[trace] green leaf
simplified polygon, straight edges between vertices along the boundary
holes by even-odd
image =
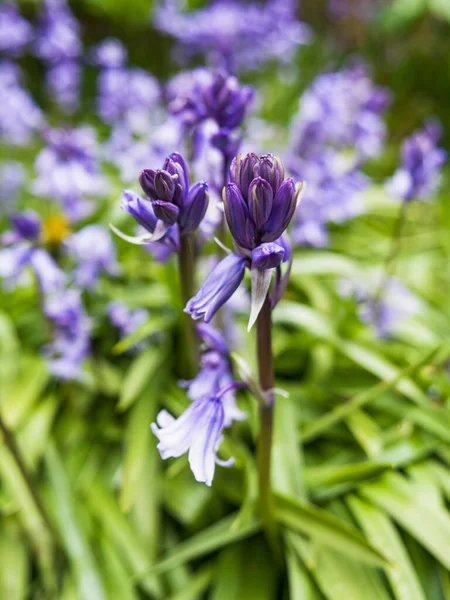
[[[274,490],[286,495],[296,497],[304,497],[304,484],[302,480],[303,470],[303,463],[298,436],[297,419],[297,413],[292,399],[288,398],[278,397],[275,403],[274,420],[274,436],[272,450],[272,463],[277,465],[277,469],[272,469],[272,485]]]
[[[193,575],[181,590],[168,598],[168,600],[196,600],[203,595],[209,586],[214,576],[214,570],[209,564],[200,569]]]
[[[105,579],[109,597],[124,600],[139,600],[139,595],[134,589],[128,573],[118,555],[110,542],[103,537],[100,544],[102,552],[105,575]]]
[[[0,597],[6,600],[26,600],[28,592],[28,583],[30,575],[28,565],[28,553],[25,542],[20,533],[12,523],[8,525],[3,522],[0,537]]]
[[[430,505],[422,495],[418,495],[415,487],[399,474],[391,473],[380,478],[378,482],[365,485],[360,488],[360,493],[371,502],[380,507],[394,518],[399,524],[422,544],[440,563],[450,570],[450,514],[442,508],[437,508],[432,502],[433,510],[430,510]]]
[[[50,484],[50,489],[59,530],[63,543],[71,562],[80,598],[84,600],[107,600],[105,588],[81,524],[76,515],[74,499],[70,483],[65,472],[63,464],[53,444],[49,444],[46,455],[46,463]]]
[[[332,548],[355,560],[378,566],[386,565],[386,561],[384,556],[367,542],[359,531],[343,522],[328,511],[310,505],[302,504],[292,499],[277,494],[275,498],[276,504],[276,514],[279,522],[289,529],[303,534],[326,547]]]
[[[167,331],[171,326],[174,320],[166,317],[161,317],[159,318],[153,318],[136,329],[133,333],[119,341],[113,348],[113,353],[120,354],[128,351],[144,340],[162,331]]]
[[[385,568],[389,580],[397,600],[427,600],[410,558],[404,546],[398,531],[387,516],[383,512],[355,496],[351,496],[347,499],[351,509],[373,545],[386,554],[392,565]]]
[[[260,522],[255,518],[238,528],[232,528],[237,515],[233,514],[221,520],[181,543],[175,548],[169,551],[164,559],[151,568],[151,574],[159,574],[167,571],[196,558],[207,555],[233,542],[244,539],[253,535],[260,529]],[[142,574],[136,573],[136,579],[141,579]]]
[[[308,488],[313,488],[326,485],[334,485],[342,483],[354,483],[363,481],[377,476],[393,467],[392,463],[372,462],[366,461],[366,462],[344,465],[326,465],[314,467],[308,467],[305,471],[305,477]]]
[[[429,353],[414,364],[410,365],[386,381],[379,382],[377,385],[355,396],[343,405],[337,407],[315,420],[304,428],[302,437],[304,441],[312,441],[325,431],[349,416],[354,412],[397,386],[404,377],[410,377],[430,362],[440,349],[438,348]]]
[[[288,574],[290,598],[293,600],[299,599],[304,600],[321,600],[322,597],[313,583],[310,576],[295,550],[294,546],[296,535],[289,532],[287,532],[285,536],[287,547],[287,556],[286,554]]]
[[[166,353],[160,348],[152,346],[142,352],[134,359],[124,377],[117,410],[122,412],[128,409],[142,392],[154,376],[166,357]]]
[[[354,562],[347,557],[339,553],[305,541],[298,536],[292,536],[291,540],[296,551],[308,568],[322,592],[328,600],[364,600],[390,600],[390,596],[384,587],[378,574],[375,570]]]
[[[325,251],[306,251],[303,249],[295,258],[291,272],[293,277],[298,278],[308,275],[332,275],[342,277],[357,278],[360,276],[361,268],[357,263],[348,257],[343,255]]]

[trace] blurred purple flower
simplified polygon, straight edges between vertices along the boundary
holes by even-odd
[[[402,163],[388,183],[388,189],[394,196],[408,202],[414,200],[426,200],[437,190],[440,181],[441,169],[447,158],[447,152],[437,146],[440,135],[440,127],[434,123],[429,123],[425,128],[417,132],[405,140],[402,147]]]
[[[8,2],[0,6],[0,52],[3,52],[11,56],[16,57],[21,55],[25,47],[33,38],[33,29],[29,22],[21,16],[16,6]]]
[[[43,9],[40,15],[39,22],[36,31],[36,37],[34,47],[36,55],[47,63],[56,64],[62,61],[70,61],[79,57],[82,53],[79,25],[65,0],[45,0]]]
[[[382,290],[376,290],[373,284],[367,285],[346,280],[340,283],[340,294],[345,297],[353,296],[358,305],[358,312],[362,321],[371,326],[378,338],[387,338],[394,334],[396,326],[416,314],[420,312],[420,303],[417,297],[410,292],[401,281],[395,278],[390,278],[384,285]]]
[[[98,85],[97,110],[100,117],[108,124],[114,124],[118,122],[125,122],[132,131],[141,132],[147,129],[151,111],[159,101],[161,96],[160,88],[156,79],[144,70],[136,68],[120,68],[106,68],[98,75]]]
[[[93,129],[86,126],[73,129],[50,129],[45,132],[47,145],[38,155],[35,162],[37,177],[32,183],[32,190],[35,195],[51,199],[61,203],[68,217],[74,221],[84,217],[92,211],[89,198],[96,198],[107,192],[107,184],[101,173],[99,158],[99,149]]]
[[[258,69],[266,62],[274,59],[287,64],[291,62],[298,47],[310,41],[311,35],[308,28],[295,18],[296,3],[292,0],[273,0],[249,4],[244,4],[231,0],[217,0],[196,11],[182,12],[180,4],[177,0],[165,0],[155,14],[155,22],[157,27],[177,39],[179,43],[178,58],[184,62],[197,53],[205,53],[212,64],[226,69],[231,72]]]
[[[21,84],[21,71],[15,64],[5,61],[0,61],[0,140],[4,143],[20,146],[24,146],[29,143],[35,131],[44,124],[44,118],[41,111],[27,91],[25,91]]]
[[[91,62],[95,65],[106,68],[118,68],[123,67],[127,64],[128,54],[126,49],[121,41],[116,38],[106,38],[99,43],[91,50],[90,55]]]
[[[86,226],[66,239],[65,245],[68,249],[70,254],[76,262],[77,266],[73,274],[76,284],[82,289],[93,289],[97,285],[99,277],[104,271],[110,275],[117,275],[120,271],[116,258],[116,250],[110,235],[108,231],[102,225],[92,224]]]
[[[50,370],[54,375],[62,379],[78,379],[82,374],[82,363],[90,351],[90,337],[91,325],[82,303],[80,291],[72,289],[65,289],[47,297],[44,306],[44,312],[46,316],[55,326],[54,338],[53,342],[43,349],[47,359]]]
[[[30,266],[35,275],[41,292],[45,294],[56,291],[64,285],[65,275],[56,264],[51,256],[43,249],[39,245],[41,233],[41,223],[39,218],[32,210],[27,212],[15,214],[11,219],[13,229],[2,235],[1,242],[4,247],[0,251],[0,276],[4,281],[7,288],[15,288],[26,268]]]
[[[0,215],[8,213],[14,208],[18,194],[24,186],[26,179],[26,173],[22,164],[16,161],[7,161],[3,163],[0,163]]]
[[[47,72],[47,82],[51,94],[60,108],[66,113],[71,114],[78,108],[80,91],[81,75],[81,67],[76,61],[70,60],[66,60],[50,66]]]
[[[149,312],[145,309],[130,310],[126,305],[118,301],[110,302],[107,308],[109,317],[113,325],[119,329],[121,338],[125,338],[133,333],[148,321],[149,317]],[[142,342],[134,347],[135,350],[142,348],[143,344]]]

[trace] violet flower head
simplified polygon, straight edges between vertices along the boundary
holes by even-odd
[[[156,423],[152,423],[151,430],[158,439],[158,449],[162,458],[179,457],[188,452],[190,466],[196,480],[211,486],[214,475],[216,464],[229,468],[234,462],[233,458],[223,461],[216,455],[223,438],[223,431],[227,424],[224,403],[224,399],[230,391],[243,385],[238,383],[231,383],[213,395],[205,395],[194,400],[177,420],[165,410],[160,411],[156,419]]]
[[[90,350],[90,337],[91,325],[84,308],[79,291],[72,289],[65,289],[47,297],[44,306],[44,312],[47,318],[53,322],[55,326],[54,340],[44,350],[50,370],[57,377],[67,380],[80,378],[82,374],[82,365]]]
[[[144,201],[135,195],[129,196],[124,196],[123,208],[132,214],[135,218],[150,234],[135,238],[123,235],[117,229],[113,228],[116,233],[132,243],[145,244],[161,240],[169,231],[172,226],[178,225],[180,235],[188,235],[197,229],[205,214],[208,206],[208,185],[202,181],[190,187],[189,171],[186,163],[181,154],[174,152],[165,159],[162,170],[144,169],[139,178],[142,189],[148,197],[148,201]]]
[[[7,161],[0,164],[0,215],[9,213],[14,208],[18,194],[24,186],[26,181],[26,173],[22,164],[16,161]]]
[[[21,78],[21,71],[15,64],[5,61],[0,61],[0,142],[10,144],[17,146],[24,146],[29,143],[33,135],[44,123],[44,118],[43,113],[26,90],[22,87]]]
[[[299,46],[310,41],[311,36],[308,28],[296,18],[294,0],[270,0],[258,3],[244,4],[231,0],[216,0],[195,11],[182,13],[179,0],[165,0],[156,12],[155,21],[157,27],[175,38],[179,43],[177,57],[183,61],[199,53],[205,53],[213,65],[224,68],[230,72],[259,69],[266,61],[275,60],[289,64]]]
[[[4,52],[10,56],[15,57],[20,56],[23,52],[24,48],[30,43],[33,37],[33,29],[29,22],[21,16],[17,8],[14,4],[6,3],[0,6],[0,52]]]
[[[77,266],[73,274],[76,284],[82,289],[94,289],[102,272],[113,276],[118,275],[120,269],[116,259],[116,250],[110,235],[108,231],[103,226],[95,224],[90,224],[73,234],[66,240],[65,244],[74,260],[76,261]]]
[[[90,55],[91,62],[95,65],[106,68],[119,68],[125,66],[127,62],[128,56],[127,50],[121,41],[116,38],[106,38],[99,43],[91,50]]]
[[[115,301],[108,304],[108,314],[112,324],[119,329],[122,338],[130,335],[134,332],[141,326],[147,322],[149,317],[149,312],[145,309],[130,310],[126,305],[117,301]]]
[[[25,271],[29,266],[34,273],[41,292],[45,294],[59,290],[65,283],[65,273],[61,271],[47,251],[39,245],[42,231],[40,218],[32,211],[12,215],[11,222],[14,228],[1,236],[1,242],[4,247],[0,251],[0,278],[3,278],[6,288],[13,288],[17,285]]]
[[[226,220],[237,249],[237,254],[231,253],[219,263],[208,276],[199,291],[186,305],[185,312],[191,314],[194,319],[203,318],[208,323],[217,311],[236,291],[243,279],[246,267],[251,269],[252,289],[249,329],[253,326],[267,296],[273,272],[276,271],[277,277],[275,288],[273,292],[273,306],[278,302],[287,284],[286,277],[281,274],[281,264],[288,262],[288,272],[284,275],[289,276],[291,256],[290,245],[282,236],[292,219],[303,184],[295,185],[292,178],[285,179],[284,167],[278,158],[270,154],[258,158],[254,153],[234,158],[230,170],[231,182],[224,187],[223,198]]]
[[[56,64],[62,61],[73,60],[79,57],[82,52],[82,48],[78,21],[75,18],[65,0],[45,0],[44,5],[36,32],[36,37],[34,46],[36,55],[47,63],[52,64]]]
[[[82,69],[78,62],[71,60],[65,60],[50,66],[46,74],[48,87],[51,95],[62,110],[67,114],[71,114],[78,108],[80,91]]]
[[[447,152],[437,146],[440,135],[440,127],[434,123],[429,123],[424,129],[414,134],[405,140],[402,147],[402,163],[388,184],[389,191],[396,197],[408,202],[414,200],[426,200],[436,191],[439,185],[441,168],[447,159]]]
[[[84,217],[90,213],[92,209],[90,199],[100,196],[107,192],[107,184],[101,173],[99,157],[99,149],[94,130],[88,126],[71,129],[49,129],[44,133],[48,145],[38,155],[35,162],[37,177],[32,183],[32,191],[36,196],[48,198],[57,201],[64,207],[66,215],[72,220],[77,220]]]
[[[97,111],[99,115],[106,123],[111,125],[123,121],[133,131],[140,133],[148,127],[150,112],[160,100],[161,96],[160,86],[154,77],[142,69],[122,67],[108,67],[100,72],[97,82],[98,91],[97,104]]]

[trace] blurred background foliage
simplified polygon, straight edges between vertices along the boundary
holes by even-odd
[[[4,443],[0,448],[0,598],[7,600],[57,598],[61,600],[154,599],[270,600],[281,597],[296,600],[450,600],[450,448],[449,311],[450,198],[447,172],[439,195],[432,203],[411,205],[397,270],[422,301],[421,313],[388,340],[379,340],[359,321],[353,302],[339,298],[335,283],[342,277],[356,277],[385,260],[397,207],[382,200],[379,188],[372,189],[368,213],[344,226],[334,226],[327,250],[298,250],[290,288],[275,315],[275,348],[278,385],[291,393],[277,402],[273,476],[278,518],[283,527],[288,581],[280,578],[255,516],[256,475],[252,453],[257,423],[251,398],[242,393],[242,405],[249,413],[249,424],[240,424],[224,441],[236,459],[236,469],[218,471],[212,490],[195,482],[184,457],[163,466],[148,426],[162,403],[175,415],[188,404],[184,394],[176,385],[177,342],[174,331],[178,292],[172,268],[155,264],[133,247],[118,243],[124,274],[115,281],[104,281],[89,309],[97,324],[88,381],[59,383],[50,377],[38,352],[48,336],[33,287],[0,294],[0,406],[25,461],[23,465]],[[375,81],[392,89],[394,101],[388,113],[389,143],[384,154],[367,167],[377,181],[391,174],[398,161],[400,141],[432,114],[443,124],[444,146],[450,149],[450,5],[447,0],[397,0],[381,3],[374,21],[330,20],[323,1],[302,0],[301,14],[316,34],[313,43],[298,52],[296,78],[285,82],[274,67],[245,75],[262,93],[264,118],[285,125],[297,108],[299,95],[321,71],[338,68],[356,54],[369,62]],[[170,57],[171,40],[149,27],[149,0],[78,0],[70,6],[82,24],[86,46],[114,35],[126,43],[132,64],[139,65],[164,80],[177,71]],[[121,342],[106,324],[101,301],[120,299],[132,307],[148,307],[152,319],[130,339]],[[21,59],[36,98],[46,106],[38,64],[29,57]],[[94,81],[86,76],[83,121],[91,121]],[[122,183],[116,181],[117,193],[95,220],[108,224]],[[153,340],[139,355],[123,352],[142,337]],[[254,338],[247,339],[238,352],[252,363]],[[22,2],[23,13],[31,18],[37,9],[37,2]],[[31,161],[36,150],[25,147],[16,154]]]

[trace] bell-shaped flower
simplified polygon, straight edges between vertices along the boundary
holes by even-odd
[[[195,320],[203,317],[206,323],[210,321],[219,308],[230,298],[239,286],[244,276],[247,258],[233,254],[230,254],[219,262],[206,279],[204,283],[198,292],[186,305],[185,312],[192,315]]]

